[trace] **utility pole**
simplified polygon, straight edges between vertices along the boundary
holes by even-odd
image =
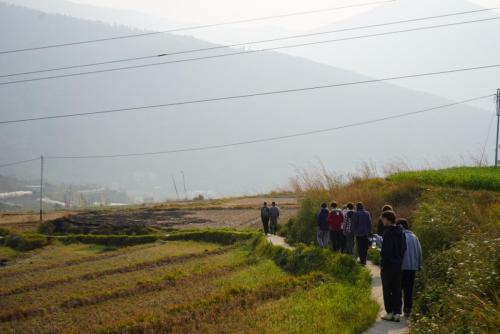
[[[498,157],[499,143],[500,123],[500,89],[497,89],[496,100],[497,123],[497,133],[496,137],[495,156],[495,168],[499,167],[498,166]]]
[[[181,200],[180,199],[178,191],[175,180],[173,173],[171,176],[173,183],[175,191],[177,196],[177,200]]]
[[[181,171],[183,182],[184,191],[185,195],[185,198],[187,201],[188,197],[187,192],[185,179],[185,175],[183,171]]]
[[[43,185],[44,163],[44,159],[43,154],[40,158],[41,165],[39,166],[41,167],[40,174],[40,192],[39,211],[39,217],[41,223],[43,220],[43,200],[42,202],[43,196]]]

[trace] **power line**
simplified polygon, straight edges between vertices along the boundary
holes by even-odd
[[[215,27],[245,23],[283,18],[289,17],[306,15],[340,10],[354,8],[369,6],[397,1],[398,0],[386,0],[382,1],[377,1],[351,5],[327,8],[305,11],[291,13],[260,17],[230,21],[219,23],[201,25],[188,27],[171,29],[167,30],[125,35],[105,38],[80,41],[66,43],[56,44],[34,47],[0,51],[0,55],[14,53],[30,51],[78,45],[94,43],[108,41],[141,37],[169,33],[192,30],[196,30]]]
[[[257,139],[252,140],[235,142],[226,144],[203,146],[163,151],[120,154],[96,155],[64,156],[47,156],[46,159],[56,160],[67,159],[99,159],[108,158],[131,157],[144,156],[161,155],[197,151],[201,151],[232,147],[259,143],[275,141],[317,134],[322,133],[331,132],[343,129],[376,123],[410,116],[424,113],[436,110],[464,104],[470,102],[492,97],[493,93],[488,95],[481,96],[447,104],[420,110],[379,118],[347,124],[340,126],[303,132],[280,136]]]
[[[78,113],[47,116],[36,117],[12,120],[8,120],[0,121],[0,124],[6,124],[65,118],[86,116],[139,110],[178,106],[211,102],[240,99],[247,98],[300,92],[331,88],[341,87],[397,80],[421,77],[441,75],[455,73],[480,70],[500,67],[500,64],[489,65],[448,70],[407,75],[389,77],[378,79],[369,79],[365,80],[316,86],[291,89],[272,91],[254,93],[202,99],[160,104],[143,106],[131,107]]]
[[[35,158],[26,160],[25,160],[14,162],[3,164],[0,165],[0,168],[12,166],[19,165],[35,161],[40,160],[40,157]]]
[[[328,34],[379,27],[428,20],[447,17],[463,15],[500,9],[500,5],[499,7],[488,8],[477,10],[451,13],[425,17],[402,20],[388,22],[354,27],[331,30],[313,33],[290,35],[284,37],[260,40],[251,41],[225,45],[221,45],[210,47],[163,53],[159,54],[137,57],[131,57],[106,61],[83,64],[60,67],[15,73],[0,75],[0,78],[42,73],[80,68],[105,65],[120,63],[125,62],[152,59],[160,57],[171,56],[183,54],[207,51],[211,51],[221,49],[232,48],[241,46],[259,44],[286,40],[298,38],[310,37]]]
[[[390,35],[417,31],[433,29],[453,26],[497,20],[500,20],[500,17],[494,17],[492,18],[482,19],[445,24],[423,27],[407,29],[395,31],[380,33],[342,38],[320,41],[289,45],[285,46],[273,47],[255,50],[250,50],[231,53],[199,57],[176,60],[156,63],[138,65],[90,71],[59,75],[28,79],[14,80],[16,81],[1,82],[0,86],[53,79],[71,77],[101,73],[143,68],[177,63],[181,63],[195,61],[218,58],[269,51],[292,48],[316,45],[343,41]]]

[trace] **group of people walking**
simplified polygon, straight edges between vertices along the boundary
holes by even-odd
[[[268,207],[267,202],[264,202],[263,206],[261,209],[261,219],[263,224],[264,232],[267,235],[272,234],[276,234],[277,232],[279,216],[280,214],[279,209],[274,201],[271,203],[271,207]]]
[[[362,266],[366,265],[368,249],[371,241],[374,248],[380,247],[380,261],[384,303],[386,313],[382,318],[383,320],[400,322],[401,318],[404,298],[404,313],[406,317],[411,313],[415,278],[416,272],[422,267],[422,252],[420,242],[414,233],[410,230],[408,220],[398,217],[390,205],[385,205],[382,209],[382,214],[376,227],[376,234],[372,234],[372,222],[371,215],[364,207],[363,203],[359,202],[354,206],[351,202],[341,210],[336,202],[332,202],[329,210],[327,204],[323,203],[317,217],[317,242],[320,247],[325,248],[331,243],[332,250],[355,256],[356,251]]]

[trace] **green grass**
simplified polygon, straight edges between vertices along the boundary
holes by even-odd
[[[456,168],[452,168],[440,170],[413,171],[409,172],[403,172],[395,174],[389,177],[390,180],[397,181],[415,181],[422,184],[451,187],[456,187],[477,190],[481,189],[486,190],[500,191],[500,169],[496,169],[488,167],[478,168],[480,167],[458,167]]]

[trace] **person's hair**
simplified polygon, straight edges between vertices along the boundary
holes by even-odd
[[[353,203],[348,203],[347,206],[347,208],[351,210],[355,208],[354,207]]]
[[[387,220],[392,224],[395,224],[396,222],[396,216],[394,212],[392,211],[386,211],[382,213],[381,218],[385,218]]]
[[[394,211],[393,207],[390,205],[387,204],[383,206],[382,211],[383,212],[390,211]]]
[[[274,207],[276,204],[276,202],[273,201],[272,204]]]
[[[409,224],[408,220],[403,218],[398,218],[400,219],[397,219],[396,223],[397,225],[401,225],[404,229],[409,230]]]
[[[322,203],[321,206],[321,208],[327,208],[327,204],[326,203]]]
[[[265,205],[267,205],[267,202],[262,203]]]
[[[363,210],[364,208],[364,204],[362,202],[358,202],[356,205],[356,209],[359,210]]]
[[[331,203],[331,207],[336,208],[337,206],[337,202],[334,201]]]

